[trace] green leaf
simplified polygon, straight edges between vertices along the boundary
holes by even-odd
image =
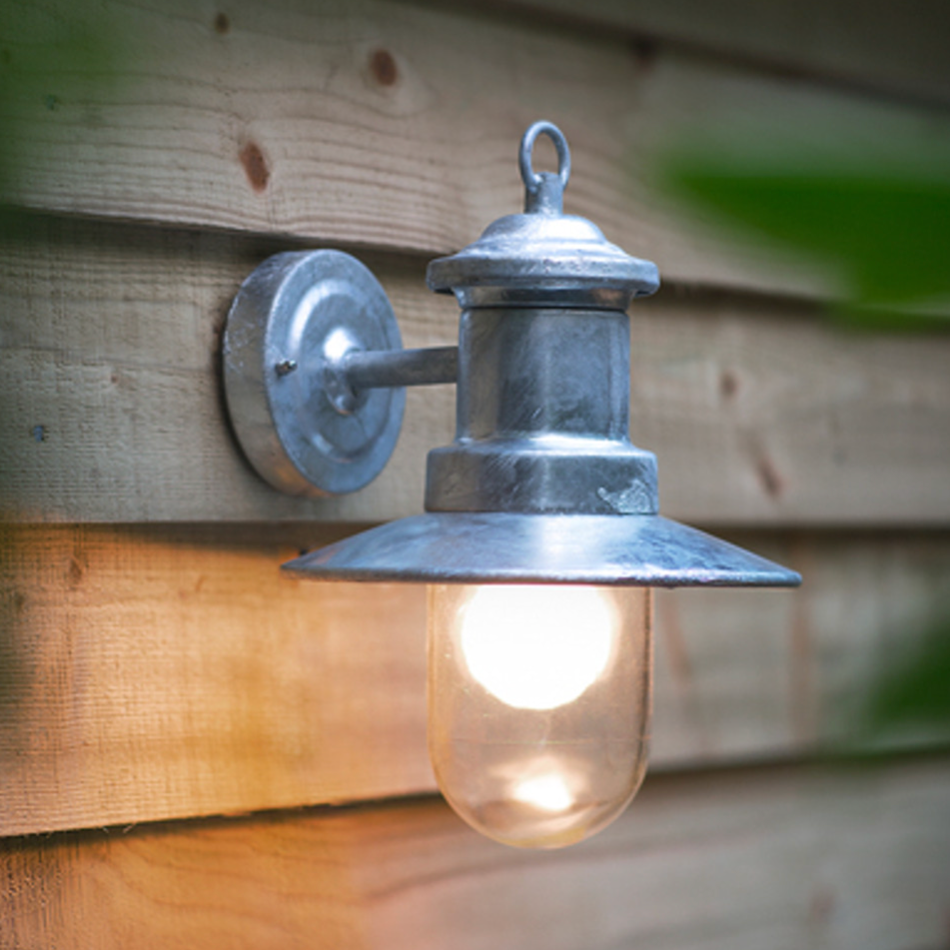
[[[862,731],[873,733],[911,725],[950,725],[950,620],[945,617],[922,636],[917,646],[908,655],[896,658],[894,666],[882,675],[868,696],[864,709]]]
[[[31,148],[41,141],[43,124],[56,121],[63,110],[79,108],[98,97],[118,80],[121,60],[127,55],[129,46],[101,5],[90,0],[75,0],[71,5],[61,4],[53,9],[33,0],[3,0],[0,4],[0,201],[9,196],[28,173]]]
[[[759,152],[743,148],[738,138],[734,150],[722,147],[680,146],[669,151],[660,162],[658,181],[672,194],[692,207],[710,212],[725,222],[836,267],[851,290],[850,302],[856,322],[888,322],[893,308],[924,304],[950,297],[950,168],[912,154],[901,158],[838,151],[833,158],[803,144]]]

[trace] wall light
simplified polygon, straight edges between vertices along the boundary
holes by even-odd
[[[450,804],[473,828],[508,845],[553,849],[582,840],[612,821],[634,796],[645,771],[652,678],[652,586],[797,586],[801,576],[718,539],[659,516],[655,456],[628,441],[629,328],[626,310],[632,298],[652,294],[660,284],[655,264],[625,255],[586,219],[562,214],[562,195],[571,170],[567,142],[557,127],[542,121],[528,128],[520,146],[520,169],[526,188],[526,212],[499,218],[470,247],[428,265],[428,287],[455,295],[462,309],[458,347],[403,351],[394,314],[382,287],[362,263],[334,250],[277,254],[251,273],[233,303],[224,340],[225,384],[234,429],[253,466],[277,489],[301,495],[355,492],[382,471],[395,445],[403,414],[404,386],[457,381],[457,439],[428,454],[425,513],[382,525],[285,564],[293,576],[326,580],[428,583],[429,749],[437,781]],[[531,153],[540,132],[555,142],[558,173],[534,172]]]

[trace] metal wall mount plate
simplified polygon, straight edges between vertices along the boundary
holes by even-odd
[[[350,255],[332,250],[279,253],[260,264],[243,283],[229,313],[223,343],[223,371],[228,411],[240,444],[256,471],[275,488],[294,495],[336,495],[360,490],[383,470],[395,446],[401,425],[405,400],[403,388],[372,388],[342,395],[336,388],[337,377],[327,369],[351,352],[401,350],[401,338],[393,309],[380,283],[364,265]]]

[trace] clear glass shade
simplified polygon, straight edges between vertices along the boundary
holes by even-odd
[[[445,797],[460,816],[481,833],[508,845],[551,849],[573,844],[597,832],[623,811],[641,783],[646,766],[652,678],[652,590],[642,587],[611,588],[564,585],[454,585],[429,586],[428,707],[429,749],[435,774]]]

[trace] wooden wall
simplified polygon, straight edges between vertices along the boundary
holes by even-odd
[[[679,127],[758,115],[928,141],[949,131],[948,15],[926,2],[877,11],[849,0],[768,7],[731,0],[717,12],[685,0],[626,4],[610,0],[465,3],[116,0],[101,8],[123,45],[119,79],[104,83],[54,64],[37,79],[41,97],[0,101],[18,130],[18,174],[5,184],[19,214],[0,239],[0,947],[560,948],[934,948],[947,945],[950,907],[950,768],[944,735],[903,735],[900,754],[860,767],[808,765],[815,753],[850,736],[863,694],[940,607],[950,574],[950,335],[849,334],[824,318],[822,304],[841,290],[830,272],[780,262],[758,246],[683,222],[644,184],[648,148]],[[629,813],[597,838],[565,853],[523,854],[476,837],[436,798],[424,740],[424,591],[411,586],[318,585],[279,577],[279,562],[360,526],[420,511],[425,451],[452,438],[452,388],[411,393],[395,459],[373,485],[351,498],[306,502],[278,495],[255,476],[234,444],[222,402],[218,349],[224,316],[241,279],[270,252],[316,245],[353,250],[375,270],[391,296],[408,346],[451,343],[458,309],[423,288],[426,260],[470,242],[490,220],[521,205],[515,155],[521,131],[542,116],[567,133],[575,162],[566,208],[597,221],[611,240],[658,263],[666,285],[656,298],[633,307],[632,439],[659,454],[662,508],[802,571],[800,592],[689,591],[659,594],[653,771]],[[0,37],[0,63],[28,56],[30,36]],[[50,0],[40,11],[55,27],[77,13],[68,0]]]

